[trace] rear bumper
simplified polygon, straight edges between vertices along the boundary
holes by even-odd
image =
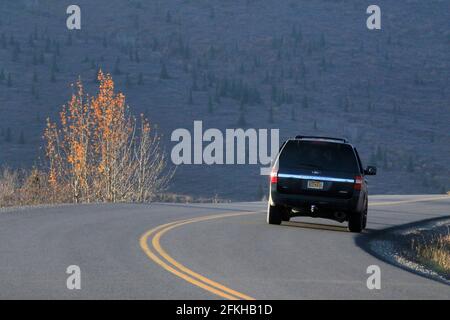
[[[362,211],[364,207],[364,200],[362,196],[360,196],[361,192],[355,191],[351,198],[347,199],[301,195],[283,194],[271,189],[271,194],[270,199],[271,205],[275,205],[289,207],[300,211],[306,213],[310,212],[311,206],[315,206],[315,214],[311,214],[312,217],[320,213],[321,216],[332,215],[337,212],[342,212],[348,214]]]

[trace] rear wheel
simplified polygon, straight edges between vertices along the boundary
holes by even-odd
[[[282,221],[282,208],[281,208],[278,206],[271,206],[269,202],[267,210],[267,223],[270,224],[280,225]]]
[[[360,233],[364,227],[363,228],[364,222],[364,211],[362,212],[356,212],[352,214],[350,214],[348,224],[348,230],[351,232]]]
[[[288,208],[283,208],[282,213],[282,221],[289,222],[290,220],[290,211],[292,211]]]
[[[366,229],[367,224],[367,220],[368,208],[367,202],[366,201],[365,211],[364,209],[363,216],[363,223],[362,228],[365,229]]]

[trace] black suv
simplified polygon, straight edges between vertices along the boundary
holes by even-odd
[[[348,229],[352,232],[361,232],[366,226],[367,221],[368,199],[367,183],[364,175],[376,175],[376,167],[369,166],[364,170],[356,148],[343,139],[324,137],[298,136],[283,143],[273,166],[270,178],[270,192],[267,213],[267,223],[272,224],[279,224],[283,221],[287,221],[294,216],[304,216],[326,218],[341,222],[348,221]]]

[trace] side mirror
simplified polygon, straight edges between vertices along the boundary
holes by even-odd
[[[367,175],[376,175],[377,171],[377,168],[374,166],[366,166],[368,167],[364,170],[364,174]]]

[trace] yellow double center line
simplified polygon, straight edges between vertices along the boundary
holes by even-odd
[[[184,266],[169,255],[161,246],[160,241],[162,236],[169,231],[173,229],[187,224],[215,219],[238,216],[253,214],[257,212],[240,212],[242,213],[222,214],[176,221],[162,225],[148,231],[141,236],[140,241],[140,246],[149,258],[166,270],[186,281],[203,289],[226,299],[233,300],[237,300],[241,299],[248,300],[254,300],[254,298],[229,288],[219,283],[205,277]],[[150,237],[151,239],[151,249],[149,245]]]

